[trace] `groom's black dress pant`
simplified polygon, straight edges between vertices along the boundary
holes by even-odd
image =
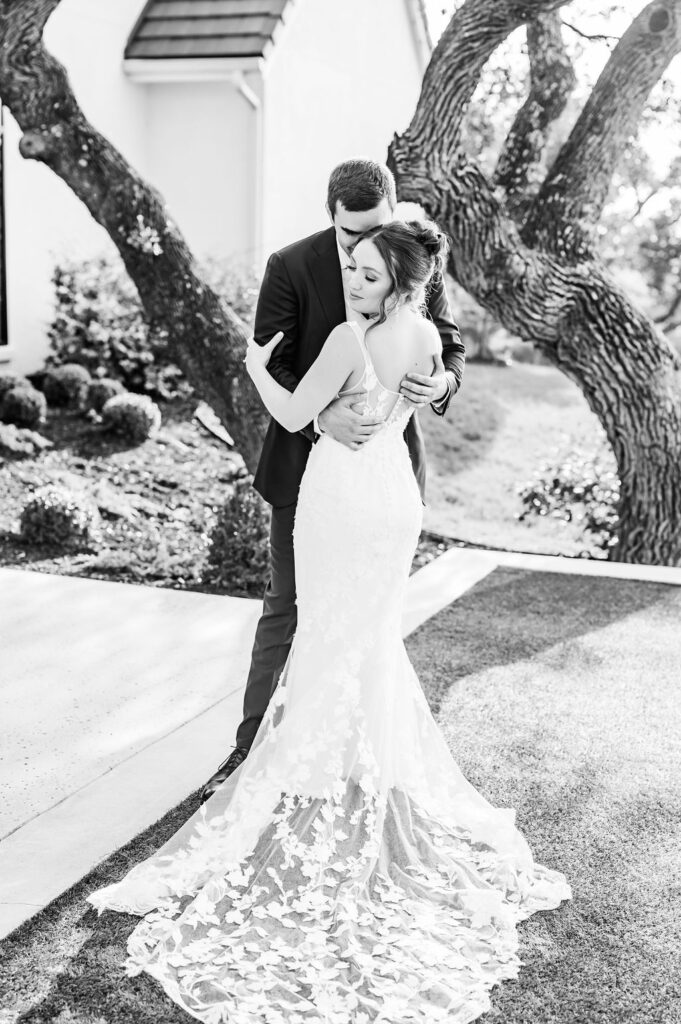
[[[262,614],[257,627],[244,699],[243,718],[236,735],[236,745],[249,750],[289,653],[296,628],[297,618],[293,538],[293,529],[296,507],[296,503],[280,508],[272,508],[270,539],[271,576],[264,595]]]

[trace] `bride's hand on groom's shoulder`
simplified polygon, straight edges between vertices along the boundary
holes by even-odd
[[[277,332],[270,341],[262,345],[258,344],[253,337],[249,338],[247,343],[246,354],[244,360],[248,374],[252,376],[254,369],[267,366],[271,357],[273,351],[277,344],[282,340],[284,336],[283,332]]]

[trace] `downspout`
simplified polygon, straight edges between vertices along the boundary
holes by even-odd
[[[263,246],[263,211],[264,189],[264,166],[263,151],[264,147],[263,130],[263,108],[262,99],[250,85],[242,71],[238,71],[233,74],[232,79],[236,88],[255,112],[255,143],[254,222],[253,226],[254,234],[254,268],[259,274],[262,270],[264,261]]]

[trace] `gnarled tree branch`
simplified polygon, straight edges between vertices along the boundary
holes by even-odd
[[[518,26],[544,12],[558,9],[565,0],[495,0],[494,4],[479,4],[472,0],[466,0],[462,7],[455,13],[439,41],[425,75],[420,100],[413,120],[404,138],[417,137],[432,118],[439,125],[438,152],[432,154],[433,162],[438,163],[438,153],[449,152],[458,144],[465,112],[478,83],[484,65],[503,40]]]
[[[628,140],[635,131],[650,92],[675,54],[681,49],[681,0],[653,0],[636,18],[613,51],[568,139],[558,155],[532,206],[523,231],[523,238],[527,243],[555,251],[564,258],[575,260],[589,257],[593,244],[593,232],[605,204],[613,173]]]
[[[197,390],[210,403],[229,430],[248,466],[255,466],[267,418],[254,388],[244,371],[242,361],[247,332],[240,320],[200,277],[188,246],[167,212],[162,197],[135,173],[121,154],[85,118],[70,87],[65,69],[45,48],[41,40],[45,23],[60,0],[27,0],[20,5],[12,0],[0,0],[0,94],[24,133],[19,144],[23,156],[43,162],[62,178],[112,238],[138,291],[145,313],[157,337],[166,336],[171,355]]]
[[[401,199],[417,202],[446,230],[451,242],[451,269],[459,283],[508,330],[533,344],[578,385],[603,426],[616,457],[621,484],[618,543],[609,556],[625,561],[681,565],[681,359],[650,319],[634,307],[595,255],[587,251],[568,261],[557,255],[548,229],[530,245],[509,216],[504,202],[477,164],[466,155],[455,131],[442,134],[439,110],[458,111],[463,95],[435,97],[424,90],[414,119],[404,137],[394,139],[389,154]],[[463,55],[454,43],[434,55],[429,72],[432,80],[448,81],[446,88],[456,91],[462,87],[461,68],[447,78],[442,62]],[[474,0],[479,24],[496,16],[496,0]],[[647,38],[638,35],[638,44],[644,50],[644,68],[653,60]],[[591,132],[610,130],[591,118]],[[480,47],[487,53],[488,37],[482,29]],[[477,66],[476,54],[468,54],[469,67]],[[570,177],[561,180],[563,188],[571,189]]]
[[[543,177],[542,159],[548,142],[548,130],[563,112],[576,83],[576,76],[561,34],[561,21],[556,11],[538,16],[527,24],[527,40],[530,65],[530,89],[526,100],[518,112],[506,139],[495,170],[494,182],[505,190],[507,209],[518,223],[522,222]]]

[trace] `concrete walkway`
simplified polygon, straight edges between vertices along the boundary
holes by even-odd
[[[256,601],[11,570],[0,570],[0,685],[3,698],[0,751],[0,937],[7,934],[82,877],[90,869],[198,788],[229,750],[241,713],[243,688],[260,604]],[[453,548],[410,578],[402,631],[405,636],[502,564],[528,569],[647,580],[681,585],[681,569],[660,569]]]

